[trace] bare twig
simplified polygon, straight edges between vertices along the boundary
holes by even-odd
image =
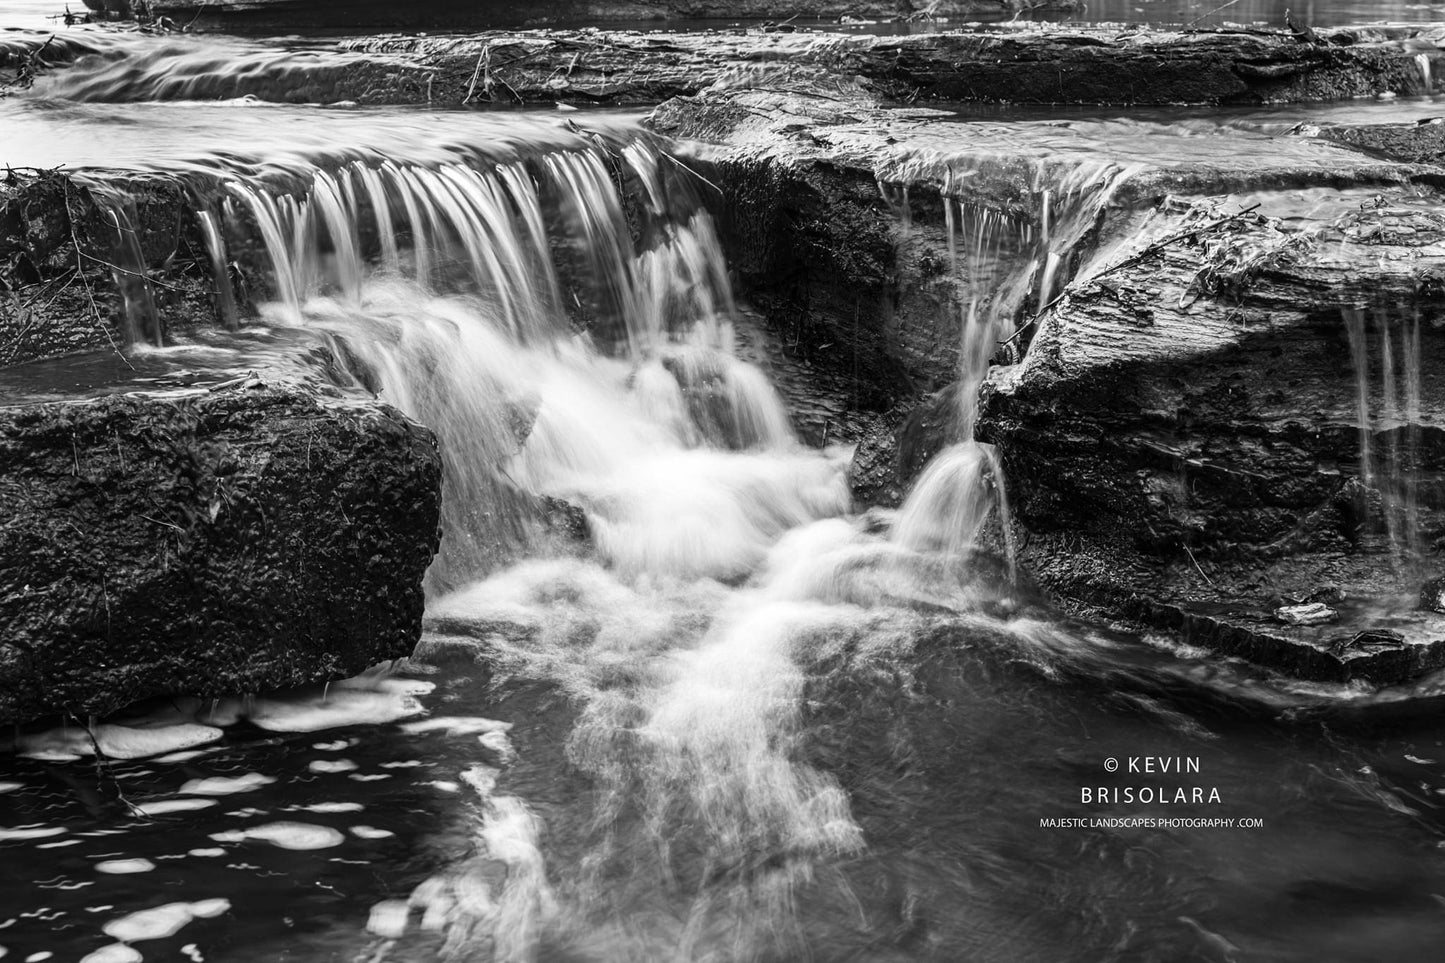
[[[1183,544],[1184,548],[1194,566],[1201,576],[1212,586],[1216,583],[1207,575],[1199,564],[1188,544]]]
[[[65,197],[65,207],[69,231],[76,256],[76,270],[86,291],[88,300],[94,317],[117,356],[134,372],[134,367],[115,343],[108,324],[105,321],[96,304],[90,283],[84,272],[82,257],[83,253],[76,234],[74,218],[70,208],[70,183],[68,179],[62,180]]]
[[[1185,29],[1195,26],[1201,21],[1239,2],[1239,0],[1226,0],[1228,1],[1215,8],[1197,17],[1192,21],[1185,25]]]

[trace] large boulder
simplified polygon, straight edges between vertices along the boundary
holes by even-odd
[[[342,399],[303,386],[250,383],[171,394],[128,394],[81,402],[0,408],[0,687],[0,722],[21,721],[52,713],[103,715],[147,697],[180,693],[214,697],[348,677],[380,660],[406,656],[419,636],[423,604],[422,578],[437,548],[441,462],[433,434],[386,405]]]

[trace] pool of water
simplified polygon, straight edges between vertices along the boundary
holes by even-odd
[[[577,568],[549,576],[580,590],[561,620],[572,656],[564,666],[545,642],[530,649],[458,635],[460,602],[384,695],[300,693],[258,704],[217,743],[99,770],[90,763],[12,759],[3,770],[0,942],[19,960],[44,951],[75,960],[147,921],[132,914],[167,906],[185,925],[133,943],[149,958],[332,960],[542,959],[547,960],[847,960],[1378,960],[1382,951],[1425,960],[1445,933],[1445,730],[1422,703],[1407,711],[1345,691],[1305,691],[1226,665],[1077,626],[1025,618],[935,618],[894,606],[844,614],[832,638],[799,652],[801,711],[783,746],[752,746],[738,771],[670,773],[672,744],[610,726],[631,713],[714,705],[714,685],[762,713],[777,709],[738,684],[747,674],[695,674],[711,643],[694,629],[654,650],[608,630],[630,613],[592,609],[582,586],[596,574]],[[799,786],[750,781],[777,764],[780,753],[816,808],[828,788],[845,794],[851,833],[801,821],[789,831],[747,814],[783,814]],[[673,734],[736,745],[746,719],[716,708]],[[1145,804],[1084,801],[1083,790],[1121,792],[1127,787],[1215,800]],[[1178,763],[1187,774],[1110,774],[1108,759]],[[223,900],[228,908],[212,917],[177,915],[174,906]],[[718,626],[747,619],[733,601],[716,610]],[[631,600],[657,612],[677,602],[646,595]],[[199,707],[213,719],[236,708]]]

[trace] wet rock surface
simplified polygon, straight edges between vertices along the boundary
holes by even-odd
[[[494,31],[454,36],[386,35],[340,41],[336,51],[353,55],[354,83],[341,74],[331,98],[362,103],[416,103],[421,93],[430,104],[656,104],[672,96],[688,96],[716,87],[772,86],[817,91],[857,82],[896,106],[920,103],[1101,104],[1254,104],[1320,101],[1381,94],[1419,94],[1437,88],[1438,31],[1344,28],[1326,33],[1323,44],[1303,44],[1287,33],[1210,31],[1175,32],[1071,26],[1067,28],[983,28],[902,36],[728,30],[676,34],[587,30]],[[373,58],[396,77],[388,84],[385,70],[367,70],[364,59]],[[414,83],[418,69],[426,76],[422,88]]]
[[[432,434],[383,404],[348,402],[293,385],[250,383],[212,391],[123,395],[87,402],[0,408],[0,624],[0,720],[13,723],[52,714],[103,715],[150,696],[170,694],[213,696],[254,692],[347,677],[378,661],[408,655],[420,634],[423,575],[436,549],[441,460]]]
[[[1434,554],[1442,528],[1438,482],[1445,442],[1438,428],[1441,299],[1434,242],[1390,232],[1439,203],[1433,192],[1419,188],[1334,200],[1337,210],[1305,234],[1281,230],[1280,222],[1256,210],[1222,222],[1192,207],[1177,224],[1212,224],[1223,236],[1186,238],[1141,258],[1125,249],[1074,286],[1042,320],[1027,362],[997,376],[986,394],[977,435],[998,446],[1009,478],[1025,561],[1051,590],[1093,609],[1183,631],[1210,646],[1308,677],[1399,682],[1445,659],[1445,621],[1414,619],[1401,645],[1340,646],[1339,640],[1383,628],[1380,612],[1342,608],[1339,619],[1298,617],[1317,585],[1338,585],[1348,598],[1391,598],[1403,591],[1415,557]],[[1417,415],[1405,426],[1394,387],[1409,378],[1390,346],[1418,354]],[[1352,358],[1374,358],[1358,381]],[[1271,613],[1270,593],[1295,602]],[[1361,438],[1360,405],[1374,412]]]
[[[416,0],[403,6],[389,0],[351,0],[343,4],[320,3],[315,0],[149,0],[152,13],[186,22],[194,19],[203,27],[240,29],[299,25],[308,27],[375,28],[400,27],[466,28],[584,22],[743,19],[786,23],[794,20],[848,17],[863,18],[954,17],[968,15],[1000,16],[1026,8],[1065,10],[1077,7],[1079,0],[937,0],[929,4],[914,0],[646,0],[545,0],[523,5],[497,0],[459,4],[445,0]],[[125,0],[87,0],[96,4]]]
[[[106,177],[108,185],[127,198],[123,222],[131,230],[119,231],[99,193],[67,172],[10,169],[0,176],[0,365],[15,364],[87,350],[109,349],[133,339],[154,343],[169,331],[179,331],[217,319],[214,284],[201,267],[205,262],[192,216],[186,216],[191,201],[180,182],[163,176],[118,173]],[[145,307],[126,312],[127,302]]]

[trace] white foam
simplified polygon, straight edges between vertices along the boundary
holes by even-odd
[[[9,829],[0,827],[0,841],[11,841],[44,838],[61,834],[67,831],[64,827],[26,827]]]
[[[181,787],[180,793],[190,795],[228,795],[253,791],[276,782],[275,777],[252,772],[237,777],[214,777],[190,780]]]
[[[188,851],[188,855],[194,857],[208,858],[213,857],[221,857],[226,855],[226,849],[219,847],[211,847],[209,848],[196,848]]]
[[[222,897],[194,902],[175,902],[135,912],[111,921],[101,928],[107,935],[127,943],[147,940],[162,939],[172,936],[194,919],[216,917],[230,909],[230,901]]]
[[[289,732],[309,732],[354,725],[380,725],[419,715],[425,711],[415,696],[427,694],[435,688],[435,683],[412,680],[380,678],[365,675],[335,683],[322,695],[284,699],[257,699],[248,715],[252,723],[268,731]]]
[[[188,750],[168,754],[157,757],[151,761],[155,763],[172,764],[183,763],[208,754],[208,750]]]
[[[153,871],[156,867],[151,861],[143,858],[105,860],[95,864],[93,868],[97,872],[114,875],[123,875],[144,873]]]
[[[393,837],[395,834],[391,831],[364,825],[350,826],[351,833],[359,838],[368,840],[388,838]]]
[[[308,769],[312,772],[330,774],[355,771],[358,767],[356,763],[347,759],[338,760],[313,760],[308,765]]]
[[[196,798],[198,799],[176,799],[152,801],[136,804],[134,808],[144,814],[153,816],[169,813],[191,811],[208,808],[217,804],[215,799]]]
[[[361,811],[365,808],[361,803],[353,802],[321,802],[294,807],[295,809],[319,814],[356,812]]]
[[[23,788],[23,783],[0,780],[0,794],[8,793]]]
[[[334,847],[344,842],[345,838],[341,832],[329,827],[290,821],[280,821],[255,827],[211,834],[210,838],[218,842],[241,842],[247,840],[257,840],[271,843],[279,848],[291,850],[314,850]]]
[[[369,932],[387,939],[397,939],[404,935],[406,931],[410,908],[407,901],[394,899],[380,901],[371,908],[366,928]]]
[[[183,722],[138,727],[109,724],[98,725],[92,730],[102,752],[109,758],[123,760],[146,758],[213,742],[222,737],[222,730],[213,727]],[[65,727],[20,736],[16,743],[19,756],[44,761],[72,761],[95,753],[89,734],[77,727]]]
[[[130,946],[121,943],[117,943],[100,948],[83,957],[80,963],[139,963],[144,959],[141,953]]]
[[[478,717],[434,717],[426,719],[402,724],[400,728],[405,732],[413,734],[442,730],[449,735],[458,735],[479,734],[499,731],[504,733],[514,728],[512,723]],[[410,765],[419,764],[411,761]],[[399,765],[394,763],[386,765]]]

